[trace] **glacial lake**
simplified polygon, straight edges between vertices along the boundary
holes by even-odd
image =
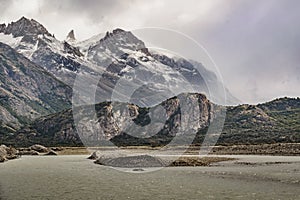
[[[127,173],[108,167],[94,164],[93,161],[86,159],[87,155],[77,155],[75,156],[24,156],[20,159],[10,161],[0,165],[0,200],[55,199],[99,199],[103,200],[110,199],[180,199],[184,200],[189,199],[250,199],[300,199],[300,157],[262,156],[230,156],[240,159],[238,160],[219,163],[209,167],[168,167],[157,171],[145,173]]]

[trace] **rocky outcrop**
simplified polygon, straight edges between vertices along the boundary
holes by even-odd
[[[1,145],[0,148],[0,162],[3,162],[8,160],[15,159],[19,157],[18,151],[14,148],[12,147],[8,147],[4,145]]]
[[[74,35],[74,30],[71,30],[68,34],[66,38],[66,41],[72,44],[72,43],[76,42],[75,33]]]
[[[59,151],[63,148],[58,147],[48,148],[44,146],[37,144],[36,144],[26,148],[19,148],[19,155],[29,155],[33,156],[38,155],[59,155],[55,152],[58,151]]]
[[[92,153],[87,159],[95,160],[99,159],[100,155],[99,156],[98,151],[96,151]]]
[[[30,145],[29,149],[35,151],[39,152],[40,153],[45,153],[49,152],[49,149],[41,145],[36,144],[31,146]]]
[[[101,158],[103,160],[115,158],[122,157],[126,157],[126,154],[119,153],[118,151],[118,153],[114,152],[109,152],[101,151],[97,150],[99,151],[95,151],[86,159],[97,160]]]

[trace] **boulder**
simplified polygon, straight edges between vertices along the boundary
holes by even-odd
[[[29,147],[31,151],[32,150],[37,151],[37,152],[42,153],[48,153],[49,152],[48,148],[45,147],[41,145],[37,144],[33,145]]]
[[[7,160],[4,156],[0,156],[0,163],[5,162]]]
[[[99,156],[97,152],[98,151],[93,152],[87,159],[96,160],[100,157]]]

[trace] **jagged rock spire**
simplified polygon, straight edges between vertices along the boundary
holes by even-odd
[[[74,30],[71,30],[68,34],[66,38],[66,41],[72,43],[76,41]]]

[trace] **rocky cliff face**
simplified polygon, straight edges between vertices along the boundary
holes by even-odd
[[[77,125],[77,132],[74,125],[72,110],[67,110],[62,112],[38,119],[30,126],[28,126],[19,131],[17,139],[21,142],[35,141],[43,144],[46,140],[49,145],[62,144],[71,144],[76,145],[81,144],[81,140],[86,144],[97,145],[104,141],[110,141],[114,142],[118,145],[132,145],[133,142],[141,145],[146,143],[150,143],[158,145],[164,137],[171,138],[177,134],[182,135],[186,134],[192,131],[195,132],[208,126],[213,115],[213,106],[205,96],[201,94],[183,94],[167,100],[156,106],[149,108],[143,108],[133,104],[120,103],[116,102],[106,102],[98,104],[95,106],[85,106],[76,108],[73,112],[79,113],[78,117],[74,119],[80,121]],[[89,117],[91,109],[95,109],[97,117],[91,120]],[[188,109],[182,107],[187,105]],[[169,142],[166,138],[165,142]]]
[[[60,111],[71,106],[71,96],[72,92],[71,88],[58,80],[42,68],[33,63],[25,57],[17,52],[6,44],[0,43],[0,111],[1,121],[0,119],[1,128],[0,133],[12,133],[23,124],[31,121],[43,115]]]

